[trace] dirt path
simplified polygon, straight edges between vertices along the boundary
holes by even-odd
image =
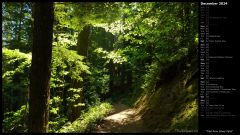
[[[93,132],[96,133],[135,133],[144,132],[144,128],[143,123],[138,115],[136,115],[136,109],[134,108],[130,108],[123,104],[120,103],[113,105],[114,109],[114,113],[109,116],[103,119]]]

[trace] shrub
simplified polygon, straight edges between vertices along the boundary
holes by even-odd
[[[4,113],[3,126],[2,131],[6,133],[13,132],[27,132],[26,118],[27,118],[28,111],[26,105],[21,106],[21,109],[20,109],[15,112],[8,112]]]
[[[112,106],[108,103],[104,102],[106,103],[101,103],[100,105],[92,107],[89,108],[88,111],[84,112],[79,118],[72,123],[67,123],[57,132],[62,133],[81,133],[89,131],[94,124],[99,121],[103,118],[112,110]]]
[[[31,62],[31,54],[26,54],[21,52],[20,53],[18,49],[12,50],[3,47],[2,52],[3,50],[2,59],[2,82],[3,88],[2,86],[4,107],[4,112],[15,111],[18,109],[27,102],[27,90],[29,83],[29,77]]]

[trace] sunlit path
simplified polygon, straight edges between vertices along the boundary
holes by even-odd
[[[144,128],[141,119],[141,117],[136,114],[136,109],[134,108],[129,108],[128,106],[121,104],[115,104],[114,107],[114,113],[111,115],[103,119],[93,132],[98,133],[131,133],[144,132]]]

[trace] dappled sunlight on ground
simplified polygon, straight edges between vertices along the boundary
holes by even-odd
[[[141,117],[136,114],[136,109],[134,108],[130,108],[125,105],[121,104],[118,104],[114,105],[114,110],[113,114],[103,119],[93,132],[98,133],[110,133],[108,132],[117,133],[130,133],[143,132],[144,130],[143,125],[141,119]]]
[[[133,109],[129,109],[122,111],[118,113],[112,115],[105,118],[105,120],[108,120],[120,123],[120,124],[124,124],[122,123],[129,121],[131,118],[131,121],[133,116],[135,112],[135,110]]]

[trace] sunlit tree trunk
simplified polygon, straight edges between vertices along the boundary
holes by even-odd
[[[48,130],[49,107],[49,102],[50,92],[49,90],[50,70],[52,51],[53,26],[54,15],[53,14],[53,3],[49,2],[50,3],[34,3],[34,11],[33,16],[34,20],[33,37],[32,60],[31,71],[30,81],[29,106],[29,132],[33,132],[46,133]]]

